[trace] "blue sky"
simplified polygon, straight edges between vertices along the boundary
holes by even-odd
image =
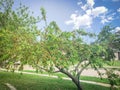
[[[70,31],[74,29],[83,28],[89,32],[93,32],[96,33],[100,32],[101,29],[104,25],[109,24],[110,24],[116,27],[116,30],[120,30],[120,0],[15,0],[14,8],[18,6],[20,2],[25,5],[29,7],[31,11],[35,12],[34,13],[34,16],[39,16],[40,14],[40,8],[43,7],[44,7],[47,13],[47,18],[48,22],[52,21],[56,21],[60,28],[64,31]]]

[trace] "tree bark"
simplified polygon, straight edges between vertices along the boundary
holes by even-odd
[[[77,88],[77,90],[83,90],[80,84],[80,80],[78,79],[81,77],[77,76],[76,79],[78,80],[74,80],[77,82],[73,82],[76,84]]]
[[[81,86],[79,86],[81,85],[77,86],[77,90],[83,90]]]
[[[57,67],[61,73],[65,74],[70,78],[71,78],[74,83],[77,87],[77,90],[83,90],[80,84],[79,77],[75,77],[73,76],[67,71],[61,68],[60,69],[57,65]]]
[[[76,87],[77,85],[77,90],[83,90],[80,84],[81,83],[75,83]]]

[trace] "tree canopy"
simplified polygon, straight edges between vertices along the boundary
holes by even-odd
[[[119,31],[115,31],[117,30],[113,27],[109,25],[104,26],[101,30],[101,31],[98,35],[98,37],[96,41],[96,43],[100,44],[101,45],[105,48],[106,52],[107,53],[103,55],[105,55],[105,59],[108,60],[114,60],[115,56],[114,55],[115,52],[120,50],[119,48],[120,48],[119,46],[120,42],[119,44],[120,38],[120,36]]]
[[[1,0],[0,3],[0,9],[1,7],[0,16],[0,62],[2,66],[6,63],[10,63],[8,64],[6,64],[9,69],[11,63],[11,65],[15,62],[23,60],[23,57],[24,59],[26,53],[25,52],[29,53],[28,52],[27,48],[28,50],[32,44],[36,41],[36,35],[35,37],[36,31],[35,33],[36,29],[36,25],[33,23],[37,20],[33,17],[28,15],[29,14],[28,11],[28,7],[20,5],[20,6],[17,10],[13,11],[12,8],[13,2],[14,4],[13,0],[9,1]]]

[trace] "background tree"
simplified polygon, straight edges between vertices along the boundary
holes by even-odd
[[[119,31],[115,31],[117,30],[113,27],[109,25],[107,25],[103,27],[101,31],[98,35],[98,38],[96,42],[104,48],[106,52],[104,54],[102,51],[101,55],[106,58],[103,59],[108,60],[114,60],[115,57],[114,54],[115,51],[119,51],[120,49],[119,47],[120,43],[120,35]],[[120,85],[119,81],[120,83],[120,75],[117,73],[115,72],[119,72],[119,70],[115,68],[113,70],[112,68],[110,69],[104,67],[104,70],[107,72],[105,73],[107,76],[107,78],[110,83],[111,87],[110,86],[110,90],[115,90],[114,86],[116,85],[118,86]],[[108,63],[107,63],[108,65],[110,64]]]
[[[120,30],[118,31],[115,30],[115,37],[113,41],[112,42],[112,46],[113,48],[118,50],[119,52],[120,50]]]
[[[113,46],[115,45],[114,39],[115,40],[115,35],[117,34],[115,33],[115,28],[109,25],[107,25],[102,28],[101,32],[98,34],[98,38],[96,42],[101,45],[106,49],[106,54],[104,54],[105,55],[105,58],[106,60],[111,60],[115,58],[115,56],[114,56],[114,51],[113,50],[114,50],[114,47]],[[114,42],[114,43],[113,42]]]

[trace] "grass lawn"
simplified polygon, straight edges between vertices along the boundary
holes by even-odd
[[[114,61],[106,61],[107,64],[104,64],[104,66],[108,66],[108,65],[113,67],[120,67],[120,60],[114,60]],[[107,64],[109,64],[107,65]]]
[[[3,82],[0,82],[0,90],[11,90],[6,86],[5,86]],[[0,81],[1,81],[1,80],[0,79]]]
[[[77,90],[75,85],[71,82],[73,81],[68,80],[64,80],[55,78],[45,77],[35,75],[21,74],[23,75],[16,73],[6,72],[0,71],[0,90],[10,90],[3,84],[5,83],[9,83],[16,87],[17,89],[18,90]],[[109,88],[96,85],[89,84],[83,83],[82,82],[82,86],[84,90],[109,90]]]
[[[109,83],[108,79],[104,78],[100,79],[102,78],[88,76],[81,76],[80,79],[83,80],[92,81],[96,82],[105,83],[109,84]],[[65,75],[66,74],[58,73],[52,73],[52,74],[45,72],[41,72],[43,73],[38,73],[39,74],[48,74],[57,76],[61,78],[62,77],[69,77]],[[25,72],[36,73],[36,71],[30,70],[25,70],[22,72]]]

